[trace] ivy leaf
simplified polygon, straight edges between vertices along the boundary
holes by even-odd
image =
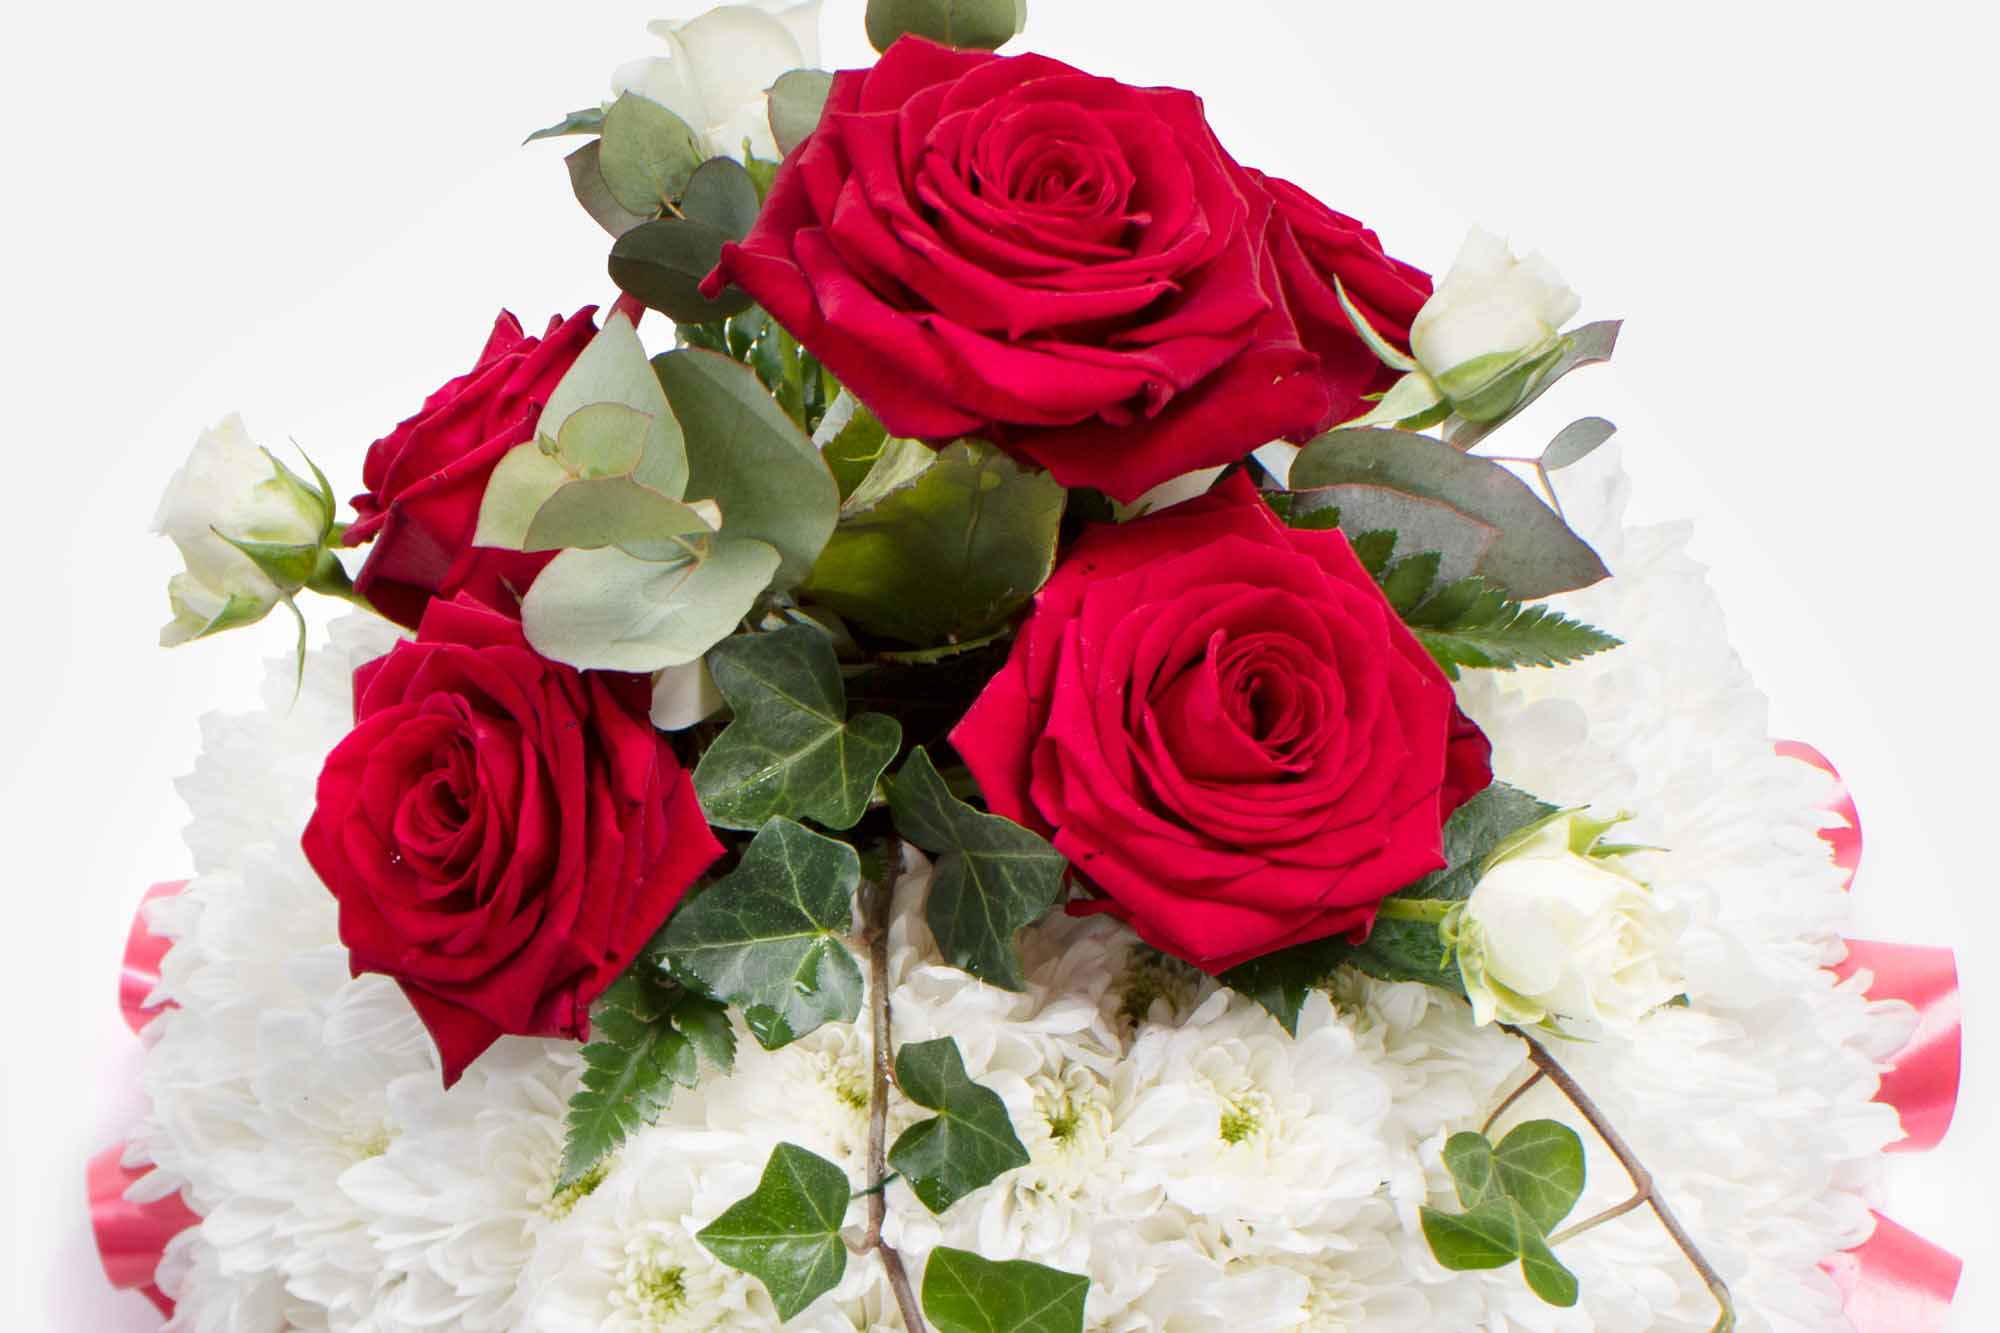
[[[1498,531],[1475,570],[1517,598],[1536,598],[1588,586],[1610,576],[1601,559],[1527,485],[1495,461],[1464,454],[1434,437],[1387,429],[1335,430],[1309,443],[1292,466],[1291,479],[1294,488],[1307,489],[1340,485],[1365,485],[1385,488],[1444,505]]]
[[[1576,1278],[1555,1256],[1542,1233],[1536,1230],[1523,1216],[1519,1221],[1522,1269],[1529,1288],[1547,1304],[1564,1308],[1574,1306],[1579,1296],[1579,1286]],[[1517,1202],[1516,1213],[1525,1213]]]
[[[1220,982],[1264,1007],[1281,1024],[1289,1035],[1296,1036],[1299,1016],[1308,995],[1327,980],[1352,950],[1343,937],[1334,937],[1287,948],[1246,962],[1221,974]]]
[[[1445,586],[1419,605],[1404,611],[1404,618],[1418,639],[1453,680],[1463,668],[1511,670],[1525,666],[1547,667],[1565,664],[1622,645],[1620,639],[1543,605],[1528,605],[1509,599],[1503,591],[1476,575]]]
[[[925,916],[946,961],[991,984],[1016,992],[1027,987],[1014,942],[1018,932],[1053,908],[1062,897],[1066,862],[1042,837],[1002,817],[978,811],[954,797],[924,750],[918,746],[889,785],[890,804],[897,830],[907,839],[936,857]]]
[[[851,1196],[849,1181],[841,1168],[797,1145],[782,1142],[772,1152],[755,1192],[729,1207],[695,1237],[720,1260],[761,1280],[783,1320],[789,1320],[837,1285],[846,1271],[847,1250],[839,1234]]]
[[[914,1103],[941,1114],[914,1124],[899,1137],[888,1154],[889,1165],[901,1174],[928,1209],[936,1214],[1010,1170],[1029,1164],[1029,1155],[1014,1131],[1005,1103],[997,1094],[968,1078],[956,1041],[950,1036],[903,1046],[895,1056],[896,1084]]]
[[[1426,1206],[1421,1209],[1421,1227],[1438,1263],[1453,1271],[1476,1271],[1502,1268],[1514,1262],[1521,1254],[1520,1231],[1522,1218],[1516,1205],[1509,1199],[1497,1197],[1462,1214],[1451,1214]]]
[[[643,957],[599,998],[592,1013],[593,1035],[581,1052],[585,1065],[581,1086],[571,1099],[558,1189],[568,1189],[579,1183],[635,1131],[653,1122],[668,1105],[675,1085],[693,1087],[699,1078],[697,1050],[725,1072],[732,1067],[734,1038],[724,1008],[657,975],[652,959]],[[729,1036],[726,1050],[712,1038],[717,1026]]]
[[[1573,1129],[1556,1121],[1544,1119],[1524,1122],[1509,1132],[1491,1152],[1494,1175],[1500,1187],[1519,1204],[1541,1233],[1552,1233],[1575,1206],[1585,1184],[1585,1156],[1581,1139]]]
[[[1028,469],[987,444],[962,441],[940,451],[929,465],[916,467],[913,483],[884,489],[872,507],[861,511],[851,495],[840,523],[812,571],[807,587],[817,602],[882,635],[920,647],[975,637],[996,627],[1038,591],[1052,570],[1065,501],[1065,489],[1046,473]]]
[[[1496,1170],[1494,1145],[1483,1133],[1464,1131],[1452,1135],[1443,1148],[1442,1155],[1461,1205],[1470,1209],[1506,1194]]]
[[[708,820],[724,828],[755,829],[772,817],[807,818],[834,830],[852,827],[866,811],[880,775],[901,748],[901,724],[884,714],[866,713],[848,719],[845,691],[831,638],[814,624],[794,624],[771,632],[740,636],[715,646],[706,659],[717,688],[735,715],[729,726],[703,754],[693,778]]]
[[[774,817],[757,833],[736,869],[679,909],[659,939],[672,972],[694,978],[710,993],[739,1008],[752,1032],[766,1049],[777,1049],[831,1021],[853,1021],[861,1011],[862,979],[859,967],[841,939],[852,923],[852,898],[859,884],[859,859],[852,846],[814,833],[791,821]]]
[[[1501,782],[1494,782],[1456,811],[1443,828],[1443,849],[1448,866],[1398,893],[1397,897],[1457,901],[1470,897],[1490,853],[1515,833],[1555,813],[1556,808]],[[1463,996],[1464,988],[1455,960],[1447,960],[1436,923],[1401,920],[1379,916],[1367,940],[1347,954],[1344,960],[1364,973],[1389,981],[1419,981]]]
[[[1025,1261],[990,1261],[968,1251],[942,1246],[931,1250],[921,1288],[922,1308],[941,1333],[1082,1333],[1089,1278]]]

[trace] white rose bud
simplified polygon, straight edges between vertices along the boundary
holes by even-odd
[[[1577,314],[1581,300],[1549,262],[1537,254],[1517,259],[1502,239],[1477,227],[1467,236],[1455,263],[1411,324],[1410,344],[1413,356],[1462,418],[1490,422],[1512,410],[1548,363],[1561,353],[1561,327]]]
[[[746,139],[757,157],[775,161],[781,156],[769,127],[766,92],[784,72],[818,65],[820,0],[752,0],[748,3],[723,5],[686,21],[661,20],[648,25],[648,30],[665,42],[669,55],[635,60],[617,68],[612,79],[613,96],[634,92],[670,109],[698,134],[710,156],[741,157]]]
[[[1441,929],[1456,952],[1477,1023],[1539,1024],[1547,1020],[1587,1021],[1614,1029],[1626,1027],[1682,993],[1683,985],[1673,960],[1678,931],[1646,885],[1621,866],[1616,851],[1597,845],[1608,823],[1565,812],[1496,853],[1468,900],[1453,911]]]
[[[298,590],[310,576],[331,523],[330,499],[316,495],[255,444],[235,414],[201,434],[183,467],[171,478],[154,517],[153,530],[174,540],[186,567],[168,582],[174,619],[161,630],[161,644],[170,647],[208,633],[261,619],[279,600]],[[260,563],[228,539],[269,549],[270,555]]]

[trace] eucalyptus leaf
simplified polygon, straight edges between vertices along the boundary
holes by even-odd
[[[1572,370],[1611,359],[1622,325],[1622,321],[1602,321],[1580,327],[1564,335],[1564,345],[1561,351],[1506,414],[1489,422],[1456,421],[1447,429],[1446,438],[1453,447],[1462,450],[1470,449],[1507,421],[1517,416]]]
[[[609,234],[616,237],[645,223],[651,215],[630,212],[617,201],[603,177],[600,141],[592,141],[565,157],[573,193],[586,212]]]
[[[1615,425],[1602,417],[1586,417],[1573,422],[1558,433],[1540,457],[1541,466],[1550,473],[1577,464],[1609,439],[1616,431]]]
[[[707,819],[720,827],[753,830],[775,815],[812,820],[834,830],[852,827],[866,811],[880,775],[901,747],[901,728],[894,718],[868,712],[850,719],[832,639],[814,624],[795,624],[770,632],[741,636],[717,645],[706,660],[714,682],[735,715],[728,727],[703,753],[693,779]]]
[[[715,157],[705,162],[691,175],[679,205],[681,212],[689,219],[705,223],[719,230],[732,239],[741,239],[751,230],[759,213],[760,203],[754,180],[740,163],[728,157]]]
[[[921,1288],[922,1309],[940,1333],[1082,1333],[1089,1278],[1021,1260],[991,1261],[964,1250],[939,1245],[929,1254]]]
[[[1358,537],[1373,533],[1393,533],[1395,545],[1408,552],[1436,552],[1440,559],[1437,577],[1449,583],[1469,576],[1478,568],[1500,535],[1498,529],[1440,500],[1424,498],[1384,486],[1365,484],[1342,484],[1292,492],[1287,522],[1294,527],[1317,527],[1320,516],[1332,513],[1360,554]]]
[[[618,404],[647,418],[648,426],[638,461],[628,470],[638,481],[674,499],[683,496],[688,476],[688,461],[682,427],[652,371],[632,321],[622,312],[610,315],[551,393],[535,426],[538,439],[555,440],[557,458],[573,477],[611,474],[600,434],[610,428],[610,417],[593,411],[589,436],[564,435],[573,414],[603,404]]]
[[[781,1319],[790,1320],[839,1283],[846,1270],[847,1252],[840,1233],[852,1191],[842,1168],[793,1143],[780,1143],[772,1152],[755,1192],[729,1207],[695,1237],[720,1260],[761,1280]]]
[[[901,36],[914,35],[964,49],[996,49],[1024,29],[1027,20],[1026,0],[869,0],[866,11],[866,32],[876,51],[883,52]]]
[[[962,440],[944,450],[907,485],[888,490],[869,508],[858,513],[853,498],[806,585],[816,601],[877,633],[920,647],[977,636],[999,625],[1038,591],[1052,571],[1066,493],[1047,473],[1026,469],[990,445]]]
[[[708,541],[700,552],[671,562],[642,559],[618,547],[563,551],[537,576],[522,601],[523,627],[531,644],[543,655],[579,668],[644,673],[695,661],[734,631],[779,569],[779,553],[765,542],[722,535]]]
[[[902,836],[936,857],[925,916],[945,960],[990,984],[1018,992],[1027,986],[1014,941],[1019,931],[1051,910],[1063,897],[1066,862],[1042,837],[1000,816],[977,811],[953,795],[924,750],[919,746],[888,785],[895,826]]]
[[[524,144],[551,138],[578,135],[593,135],[601,132],[606,112],[602,106],[592,106],[570,112],[561,121],[533,132],[524,139]]]
[[[895,1055],[896,1086],[913,1102],[940,1114],[914,1124],[900,1135],[888,1153],[888,1165],[901,1174],[931,1213],[942,1213],[956,1201],[992,1182],[1005,1172],[1028,1164],[1031,1158],[1014,1131],[1005,1103],[998,1094],[974,1082],[967,1074],[956,1041],[948,1036],[903,1046]]]
[[[753,300],[740,288],[726,287],[712,301],[700,292],[700,284],[720,259],[722,246],[733,238],[716,226],[694,219],[667,218],[648,222],[618,237],[608,258],[608,273],[619,289],[679,324],[707,324],[750,309]]]
[[[612,196],[622,208],[645,217],[655,217],[680,198],[705,157],[698,137],[679,116],[664,106],[635,92],[620,96],[605,113],[600,144],[600,170]]]
[[[1432,437],[1398,430],[1335,430],[1309,443],[1292,466],[1291,483],[1298,489],[1360,484],[1385,488],[1446,505],[1497,530],[1498,535],[1476,570],[1518,599],[1537,598],[1588,586],[1610,575],[1598,555],[1521,481],[1496,462],[1465,454]]]
[[[720,504],[730,535],[763,540],[779,552],[782,561],[773,583],[782,592],[802,582],[833,531],[840,502],[832,474],[799,426],[778,406],[750,369],[718,353],[685,347],[654,359],[653,369],[685,434],[690,473],[684,495],[690,499],[712,498]]]
[[[774,817],[757,833],[736,869],[680,908],[658,940],[673,973],[694,978],[711,993],[740,1009],[753,1035],[766,1049],[777,1049],[831,1021],[851,1021],[859,1015],[863,986],[859,967],[841,938],[852,925],[852,898],[859,884],[860,862],[853,846],[815,833],[789,820]]]
[[[715,534],[702,515],[684,503],[662,495],[625,475],[568,482],[544,503],[533,518],[522,549],[530,551],[616,547],[643,561],[666,562],[705,558]]]
[[[831,88],[832,74],[817,69],[798,69],[781,74],[768,93],[768,118],[773,137],[782,155],[789,156],[819,124]]]

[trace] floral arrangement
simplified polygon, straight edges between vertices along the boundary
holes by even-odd
[[[472,365],[370,448],[350,519],[319,469],[262,451],[234,417],[202,435],[157,518],[185,557],[163,642],[198,641],[290,609],[300,637],[260,713],[212,722],[188,796],[198,877],[154,898],[140,933],[161,944],[146,1030],[149,1115],[126,1154],[133,1203],[179,1210],[143,1272],[178,1330],[889,1328],[965,1333],[1167,1329],[1845,1329],[1834,1256],[1867,1240],[1878,1155],[1902,1132],[1877,1075],[1910,1035],[1909,1010],[1836,973],[1842,877],[1820,844],[1826,776],[1775,751],[1679,532],[1626,526],[1610,422],[1586,416],[1537,446],[1516,418],[1554,383],[1613,354],[1618,323],[1573,324],[1581,303],[1549,264],[1476,232],[1438,283],[1353,218],[1228,154],[1191,92],[1121,85],[1038,54],[998,55],[1026,21],[1020,0],[871,0],[872,68],[817,71],[817,2],[728,6],[657,31],[668,52],[618,69],[613,97],[530,137],[584,139],[566,160],[576,199],[609,233],[614,302],[528,328],[504,312]],[[311,593],[366,607],[311,652],[297,600]]]

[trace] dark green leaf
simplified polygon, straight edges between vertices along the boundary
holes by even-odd
[[[770,89],[768,97],[768,117],[773,136],[782,155],[789,156],[818,125],[831,88],[832,74],[820,70],[800,69],[783,73]]]
[[[1509,1132],[1492,1151],[1493,1168],[1500,1185],[1521,1207],[1542,1234],[1553,1232],[1575,1205],[1585,1184],[1585,1157],[1582,1142],[1574,1130],[1559,1122],[1544,1119],[1524,1122]]]
[[[610,235],[618,237],[646,223],[652,215],[636,213],[624,208],[611,193],[602,173],[600,142],[594,141],[570,153],[565,159],[575,197],[589,215]]]
[[[1386,572],[1380,581],[1384,594],[1399,615],[1407,615],[1423,598],[1439,574],[1440,554],[1435,551],[1428,551],[1401,559]]]
[[[740,636],[717,645],[706,658],[717,687],[734,714],[731,723],[702,756],[693,780],[709,821],[725,828],[756,829],[772,817],[809,818],[828,828],[850,829],[865,813],[879,778],[901,746],[901,725],[886,715],[865,713],[850,719],[832,639],[814,624],[796,624],[766,633]]]
[[[1452,1135],[1445,1145],[1442,1154],[1462,1206],[1471,1209],[1505,1194],[1495,1169],[1494,1146],[1482,1133],[1464,1131]]]
[[[1363,531],[1350,537],[1350,543],[1357,556],[1371,575],[1379,579],[1386,569],[1398,541],[1398,534],[1393,531]]]
[[[1439,558],[1438,577],[1450,582],[1466,577],[1477,569],[1499,537],[1498,529],[1440,500],[1423,498],[1378,485],[1346,484],[1293,492],[1293,508],[1289,521],[1292,527],[1314,526],[1313,520],[1330,512],[1359,552],[1361,536],[1386,533],[1392,545],[1408,553],[1435,552]],[[1388,553],[1383,550],[1376,564],[1363,560],[1379,578]]]
[[[1030,1157],[1015,1133],[1004,1101],[995,1093],[968,1078],[956,1040],[948,1037],[903,1046],[895,1055],[896,1084],[909,1099],[940,1114],[911,1126],[898,1138],[888,1154],[888,1163],[909,1182],[915,1194],[934,1213],[942,1213],[960,1198],[988,1184],[1007,1171],[1028,1164]]]
[[[1044,472],[1026,469],[991,446],[967,441],[948,447],[908,485],[888,492],[870,509],[856,514],[851,503],[806,584],[816,601],[875,632],[921,647],[980,635],[1001,623],[1040,589],[1052,570],[1065,497],[1064,489]]]
[[[913,751],[889,786],[895,826],[902,836],[936,857],[925,917],[946,960],[991,984],[1017,991],[1026,985],[1014,943],[1018,932],[1054,907],[1061,900],[1066,863],[1042,837],[1000,816],[980,812],[954,797],[921,746]]]
[[[573,1188],[638,1129],[653,1122],[668,1105],[675,1084],[692,1088],[698,1079],[697,1049],[725,1072],[732,1066],[734,1036],[722,1006],[657,976],[652,958],[642,958],[599,998],[592,1013],[593,1036],[581,1049],[585,1067],[581,1085],[570,1101],[559,1188]],[[727,1050],[712,1035],[718,1028],[727,1038]]]
[[[1481,423],[1460,421],[1449,430],[1447,438],[1452,447],[1462,450],[1470,449],[1500,426],[1520,413],[1569,372],[1582,366],[1607,361],[1613,356],[1622,321],[1603,321],[1580,327],[1566,335],[1567,346],[1508,413],[1493,421]]]
[[[1443,1267],[1455,1271],[1488,1270],[1507,1266],[1520,1256],[1520,1217],[1513,1201],[1500,1197],[1462,1214],[1452,1214],[1428,1207],[1421,1208],[1421,1226],[1434,1256]]]
[[[1300,490],[1339,485],[1370,485],[1436,501],[1497,530],[1498,534],[1476,569],[1515,598],[1536,598],[1587,586],[1609,576],[1597,554],[1520,480],[1492,460],[1467,455],[1432,437],[1391,430],[1335,430],[1307,445],[1292,467],[1292,483]]]
[[[851,927],[853,895],[859,883],[859,861],[852,847],[775,817],[757,833],[737,869],[679,909],[659,939],[672,971],[698,980],[707,991],[741,1009],[752,1032],[766,1049],[776,1049],[830,1021],[851,1021],[859,1014],[863,982],[857,963],[840,938]]]
[[[1526,605],[1510,599],[1498,588],[1475,576],[1446,586],[1404,616],[1419,640],[1454,680],[1461,668],[1512,670],[1524,666],[1546,667],[1565,664],[1621,645],[1620,639],[1542,605]]]
[[[660,104],[633,92],[620,96],[604,115],[599,162],[606,187],[622,208],[645,217],[655,217],[680,198],[705,157],[697,136],[677,114]]]
[[[878,52],[885,52],[897,38],[907,34],[926,37],[953,47],[994,50],[1020,32],[1026,25],[1026,0],[869,0],[866,12],[866,29],[870,42]]]
[[[703,220],[667,218],[644,223],[617,237],[608,260],[609,275],[621,290],[680,324],[703,324],[743,312],[753,303],[741,288],[725,287],[712,302],[700,292],[699,285],[718,262],[722,246],[733,237]]]
[[[1265,1007],[1290,1035],[1296,1036],[1299,1014],[1310,992],[1325,982],[1352,950],[1343,937],[1336,937],[1287,948],[1238,965],[1219,976],[1220,982]]]
[[[725,156],[705,161],[692,175],[680,200],[680,209],[687,218],[709,224],[733,239],[742,239],[756,222],[760,204],[754,180],[740,163]]]
[[[967,1251],[941,1246],[931,1250],[920,1291],[923,1310],[941,1333],[1081,1333],[1090,1279],[1024,1261],[990,1261]]]
[[[559,122],[531,133],[523,142],[530,143],[545,139],[567,136],[596,134],[600,132],[604,122],[605,112],[602,106],[592,106],[570,112]]]
[[[839,1233],[851,1196],[850,1183],[841,1168],[796,1145],[782,1142],[772,1153],[755,1192],[728,1208],[695,1237],[720,1260],[761,1280],[782,1319],[790,1319],[837,1285],[846,1271],[847,1251]]]
[[[1479,879],[1485,858],[1509,836],[1555,812],[1555,808],[1503,783],[1495,782],[1456,811],[1443,829],[1443,848],[1448,866],[1398,893],[1402,897],[1461,901],[1468,897]],[[1345,961],[1364,973],[1390,981],[1419,981],[1462,995],[1463,983],[1454,960],[1447,962],[1436,923],[1379,917],[1365,943],[1355,948]]]
[[[1517,1224],[1520,1235],[1523,1274],[1531,1290],[1548,1304],[1563,1308],[1574,1306],[1579,1296],[1578,1282],[1574,1276],[1554,1255],[1542,1234],[1536,1230],[1517,1203]]]

